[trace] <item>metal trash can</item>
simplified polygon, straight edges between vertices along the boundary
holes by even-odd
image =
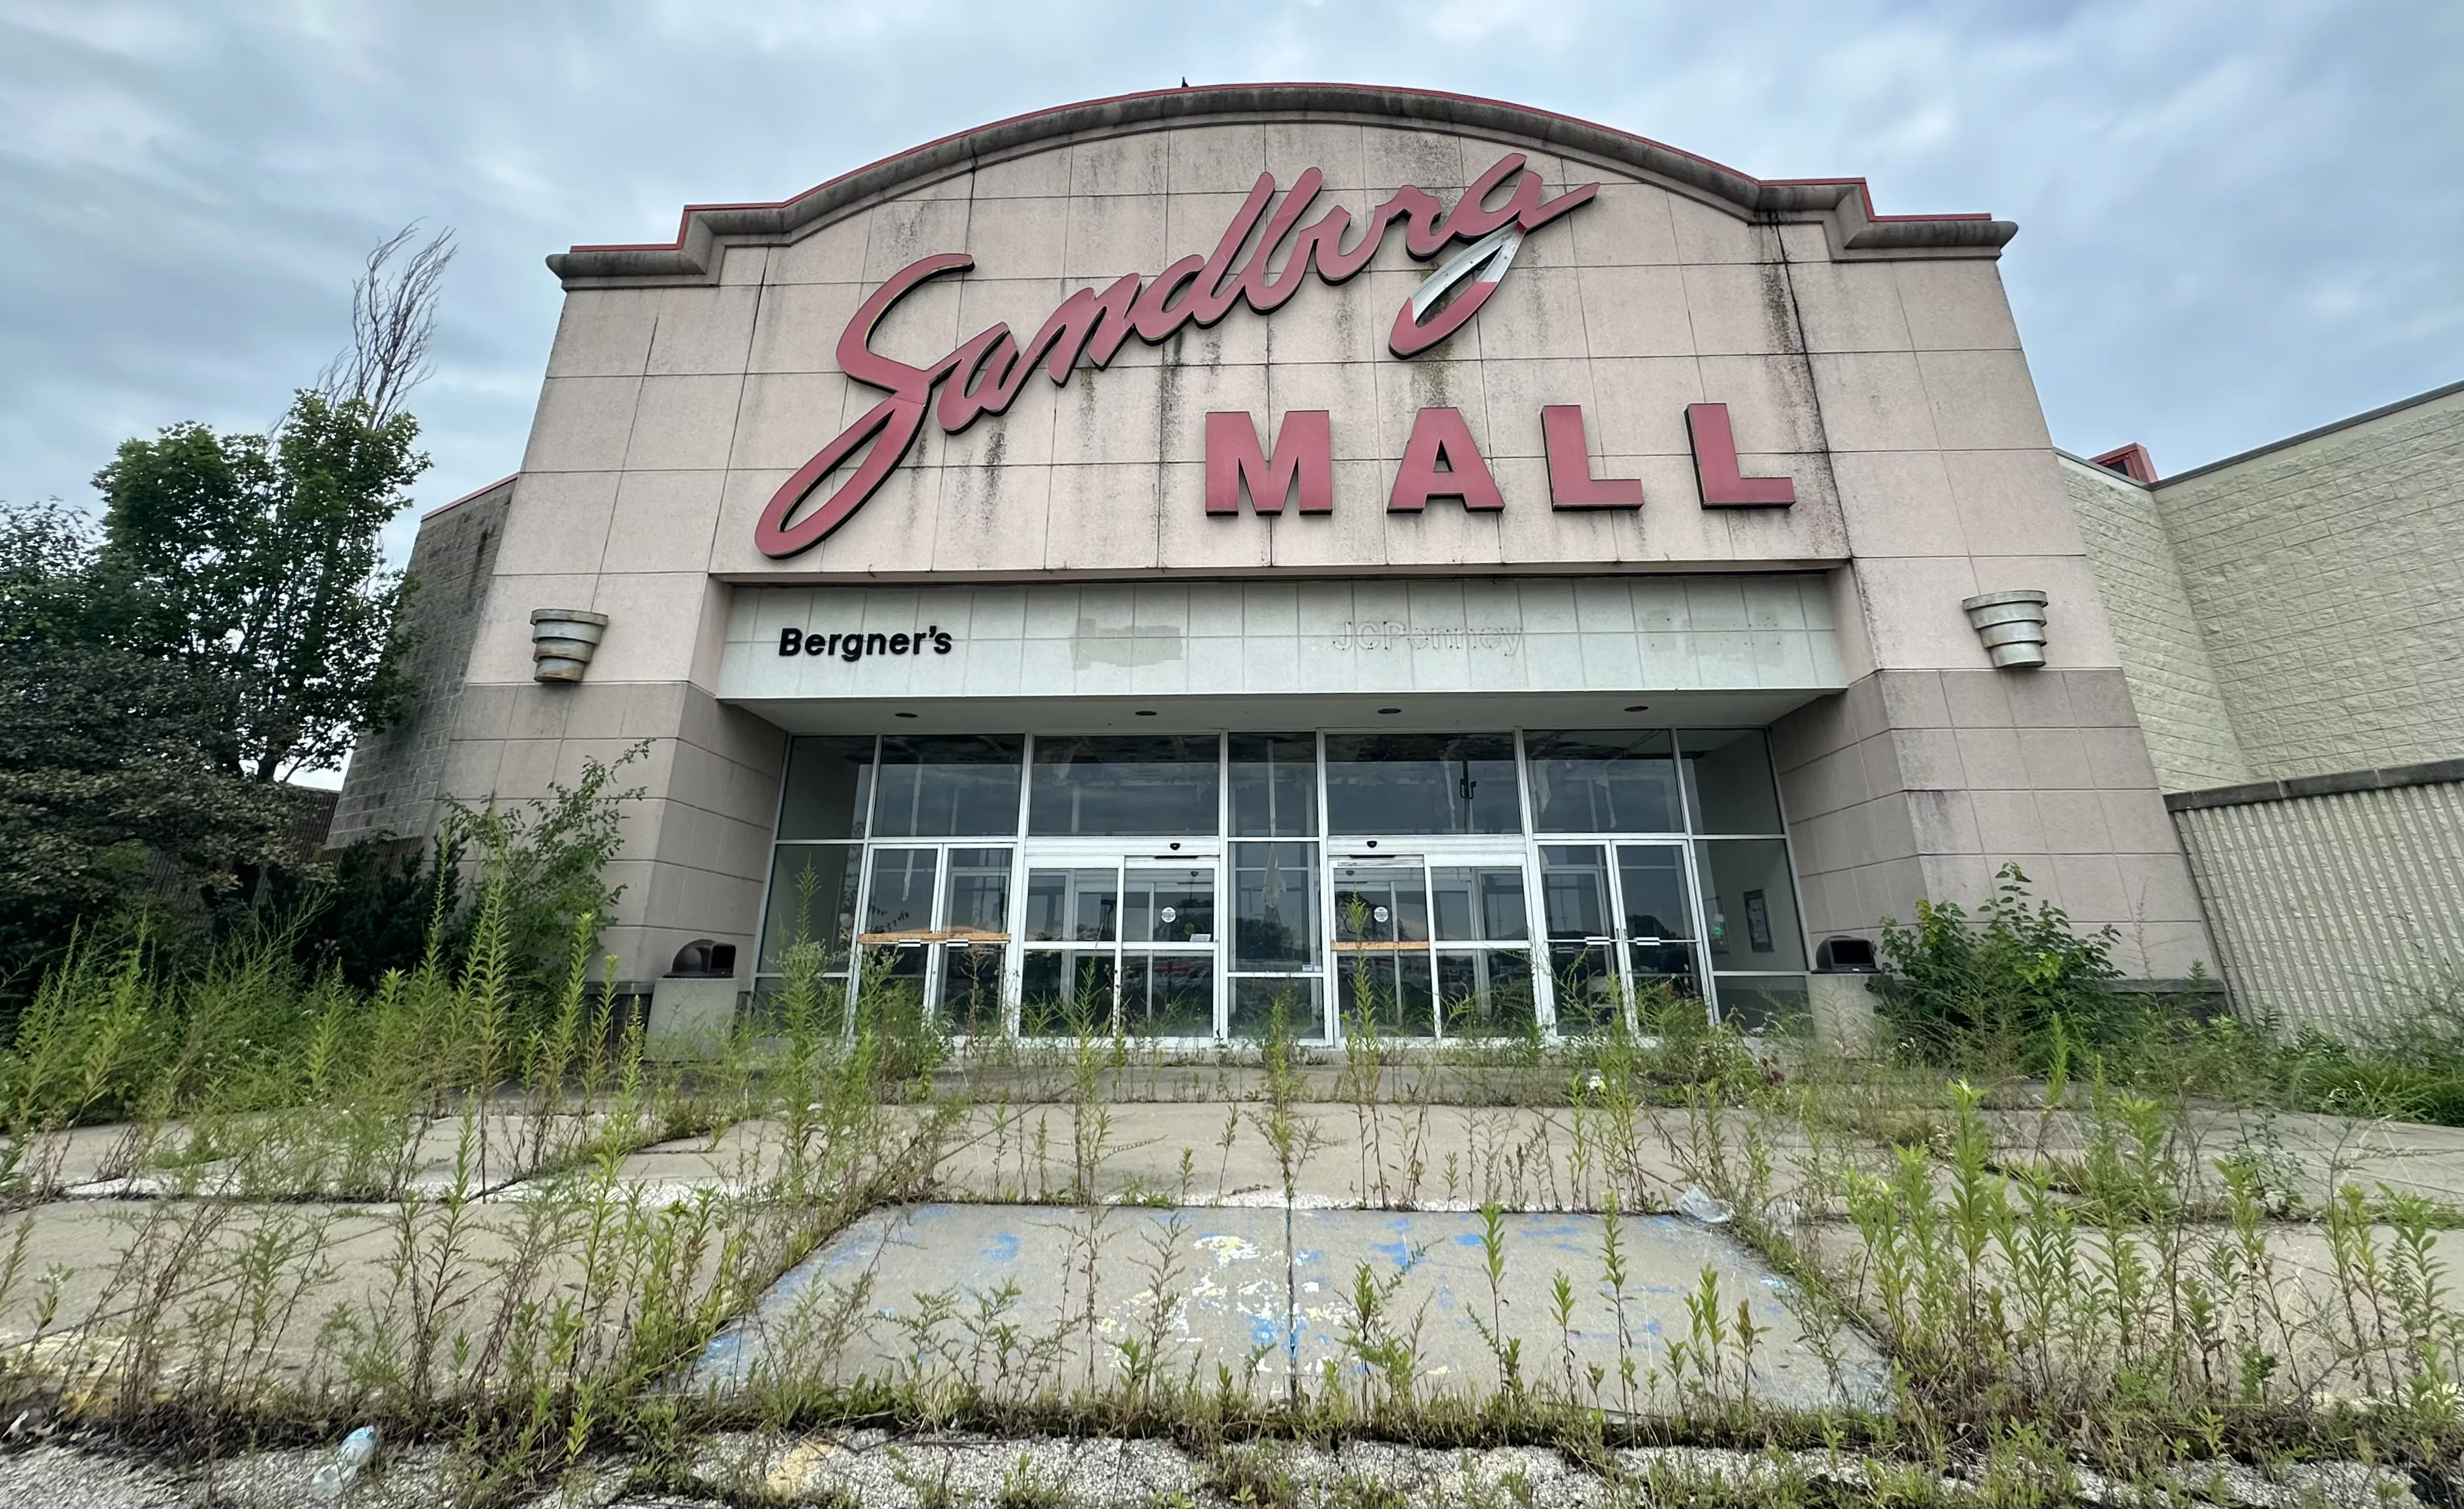
[[[1822,940],[1816,947],[1815,970],[1809,980],[1809,1002],[1816,1039],[1835,1045],[1850,1058],[1874,1056],[1881,1048],[1884,1039],[1870,986],[1880,972],[1872,941],[1852,936],[1835,936]]]
[[[643,1046],[644,1057],[665,1062],[717,1058],[733,1028],[738,994],[735,976],[737,946],[704,938],[688,943],[676,954],[670,973],[654,982]]]

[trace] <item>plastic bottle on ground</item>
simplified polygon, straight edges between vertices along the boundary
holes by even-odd
[[[310,1480],[309,1489],[312,1496],[322,1500],[339,1499],[374,1456],[379,1441],[378,1432],[372,1427],[363,1426],[353,1430],[340,1445],[332,1460],[317,1468]]]

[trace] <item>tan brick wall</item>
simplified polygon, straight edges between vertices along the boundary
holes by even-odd
[[[2067,457],[2062,460],[2063,481],[2087,549],[2159,782],[2168,792],[2243,783],[2255,777],[2242,754],[2196,617],[2149,489]]]
[[[2154,496],[2243,753],[2255,778],[2277,778],[2438,760],[2464,754],[2464,391],[2455,391],[2157,486]]]
[[[2227,982],[2243,1013],[2347,1034],[2386,1025],[2441,994],[2453,1000],[2464,978],[2464,783],[2448,782],[2189,810],[2175,815],[2211,920]]]

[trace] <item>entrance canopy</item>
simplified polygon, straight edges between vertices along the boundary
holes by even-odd
[[[1661,727],[1683,721],[1759,725],[1845,684],[1825,580],[1816,575],[1739,575],[1546,579],[736,589],[718,689],[719,699],[748,707],[791,733],[918,731],[1195,730],[1272,726],[1446,729],[1474,726],[1630,726],[1646,708]]]

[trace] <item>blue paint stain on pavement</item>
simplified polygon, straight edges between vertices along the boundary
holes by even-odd
[[[986,1247],[984,1256],[993,1262],[1007,1263],[1016,1261],[1020,1252],[1020,1240],[1014,1233],[1003,1231],[996,1234]]]
[[[1465,1232],[1457,1235],[1454,1239],[1456,1245],[1474,1248],[1482,1247],[1484,1243],[1483,1234],[1476,1232]]]
[[[1409,1244],[1399,1241],[1385,1243],[1369,1243],[1369,1251],[1388,1258],[1399,1269],[1407,1270],[1411,1264],[1411,1256]]]

